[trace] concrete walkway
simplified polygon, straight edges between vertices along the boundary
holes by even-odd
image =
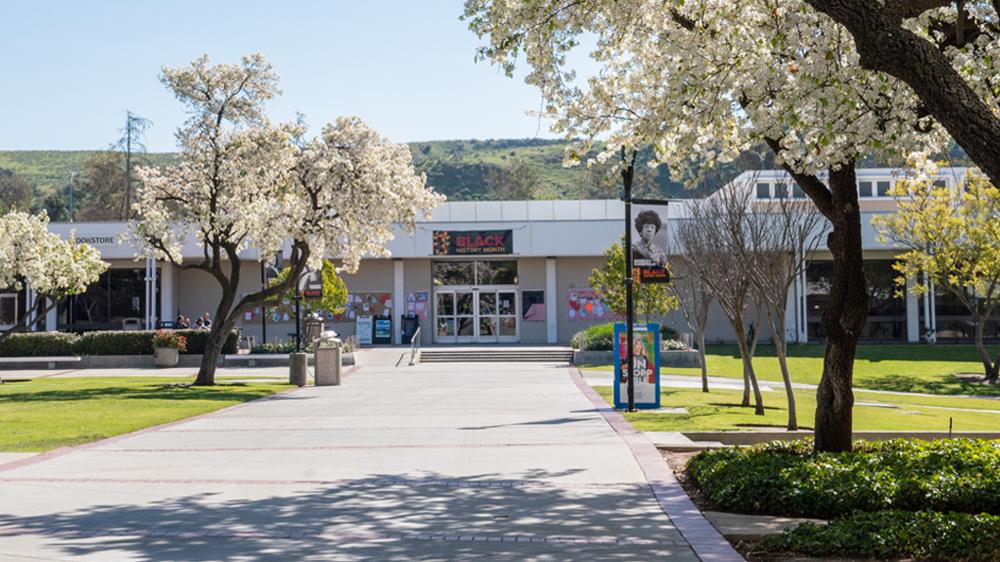
[[[407,368],[370,364],[353,373],[341,387],[305,388],[185,421],[81,447],[57,451],[0,466],[0,560],[208,561],[213,560],[622,560],[733,561],[741,559],[693,507],[650,442],[604,405],[584,381],[563,365],[439,364]]]

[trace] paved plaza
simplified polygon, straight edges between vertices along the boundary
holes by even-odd
[[[308,387],[184,421],[101,442],[0,465],[0,560],[206,561],[211,560],[415,560],[491,559],[508,560],[742,560],[692,506],[649,441],[601,404],[589,386],[564,364],[426,364],[408,368],[373,362],[353,371],[340,387]]]

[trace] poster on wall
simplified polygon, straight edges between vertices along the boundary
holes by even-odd
[[[419,317],[422,322],[426,320],[429,308],[429,292],[425,291],[410,291],[406,293],[406,302],[405,313],[411,315],[415,315]]]
[[[356,334],[359,345],[372,345],[373,327],[373,317],[369,315],[362,315],[357,317],[356,326]]]
[[[660,407],[660,358],[659,325],[654,323],[646,324],[637,324],[633,326],[633,355],[634,369],[627,369],[627,331],[625,323],[617,322],[614,327],[614,400],[615,408],[623,409],[628,407],[628,376],[633,377],[635,407],[639,409],[654,409]]]
[[[546,311],[545,306],[544,291],[540,290],[526,290],[521,292],[522,300],[522,319],[525,321],[537,321],[541,322],[546,320]]]
[[[606,305],[593,289],[571,289],[567,291],[567,303],[568,301],[567,314],[568,320],[573,321],[590,322],[609,321],[619,318]]]
[[[348,322],[355,321],[360,315],[381,316],[391,316],[393,303],[390,292],[384,293],[349,293],[347,299],[343,312],[332,317],[332,320],[336,322]]]
[[[513,230],[463,231],[442,231],[434,230],[433,235],[433,255],[500,255],[513,253]]]
[[[634,277],[638,283],[667,283],[671,279],[667,265],[667,225],[660,212],[656,207],[647,207],[635,206],[637,212],[634,216],[632,238],[632,266],[635,273]]]

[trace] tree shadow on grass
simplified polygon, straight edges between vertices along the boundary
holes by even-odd
[[[938,380],[934,380],[899,374],[887,374],[883,375],[865,377],[863,381],[856,381],[856,385],[868,390],[877,390],[901,392],[915,392],[942,395],[957,395],[961,394],[985,396],[1000,396],[1000,385],[988,385],[961,379],[952,375],[942,375]]]
[[[176,493],[178,485],[143,485],[141,504],[134,504],[135,495],[106,494],[106,502],[91,506],[82,501],[60,500],[66,510],[22,516],[0,507],[0,552],[60,557],[82,557],[115,552],[118,558],[148,562],[228,560],[447,560],[462,559],[521,560],[645,560],[656,559],[697,560],[687,547],[659,542],[683,540],[663,514],[645,484],[592,487],[518,485],[495,474],[483,474],[458,482],[448,476],[430,473],[422,477],[382,473],[369,479],[332,483],[236,486],[188,483],[186,492]],[[540,541],[557,537],[599,537],[636,539],[644,544],[587,544]],[[38,489],[48,503],[66,492],[47,485]],[[526,473],[538,478],[558,476],[539,469]],[[120,492],[129,485],[119,483],[106,485]],[[5,545],[12,535],[23,537]],[[38,536],[39,545],[26,535]],[[97,484],[85,484],[92,491]]]
[[[744,406],[739,403],[723,403],[711,402],[706,405],[712,406],[728,408],[741,408],[749,410],[752,410],[754,407],[752,403],[748,406]],[[785,408],[764,405],[764,410],[773,410],[775,411],[784,410]]]
[[[269,395],[273,392],[269,389],[253,389],[250,385],[236,383],[207,387],[186,386],[173,384],[146,384],[134,386],[116,385],[75,388],[63,390],[53,390],[33,391],[30,385],[19,386],[12,392],[0,393],[0,404],[79,401],[112,399],[129,400],[168,400],[185,401],[189,400],[210,401],[247,401]],[[243,391],[230,391],[229,388],[243,388]]]

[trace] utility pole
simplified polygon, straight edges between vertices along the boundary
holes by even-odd
[[[71,175],[69,187],[69,221],[74,223],[75,219],[75,189],[76,179],[78,175],[78,172],[73,172]]]

